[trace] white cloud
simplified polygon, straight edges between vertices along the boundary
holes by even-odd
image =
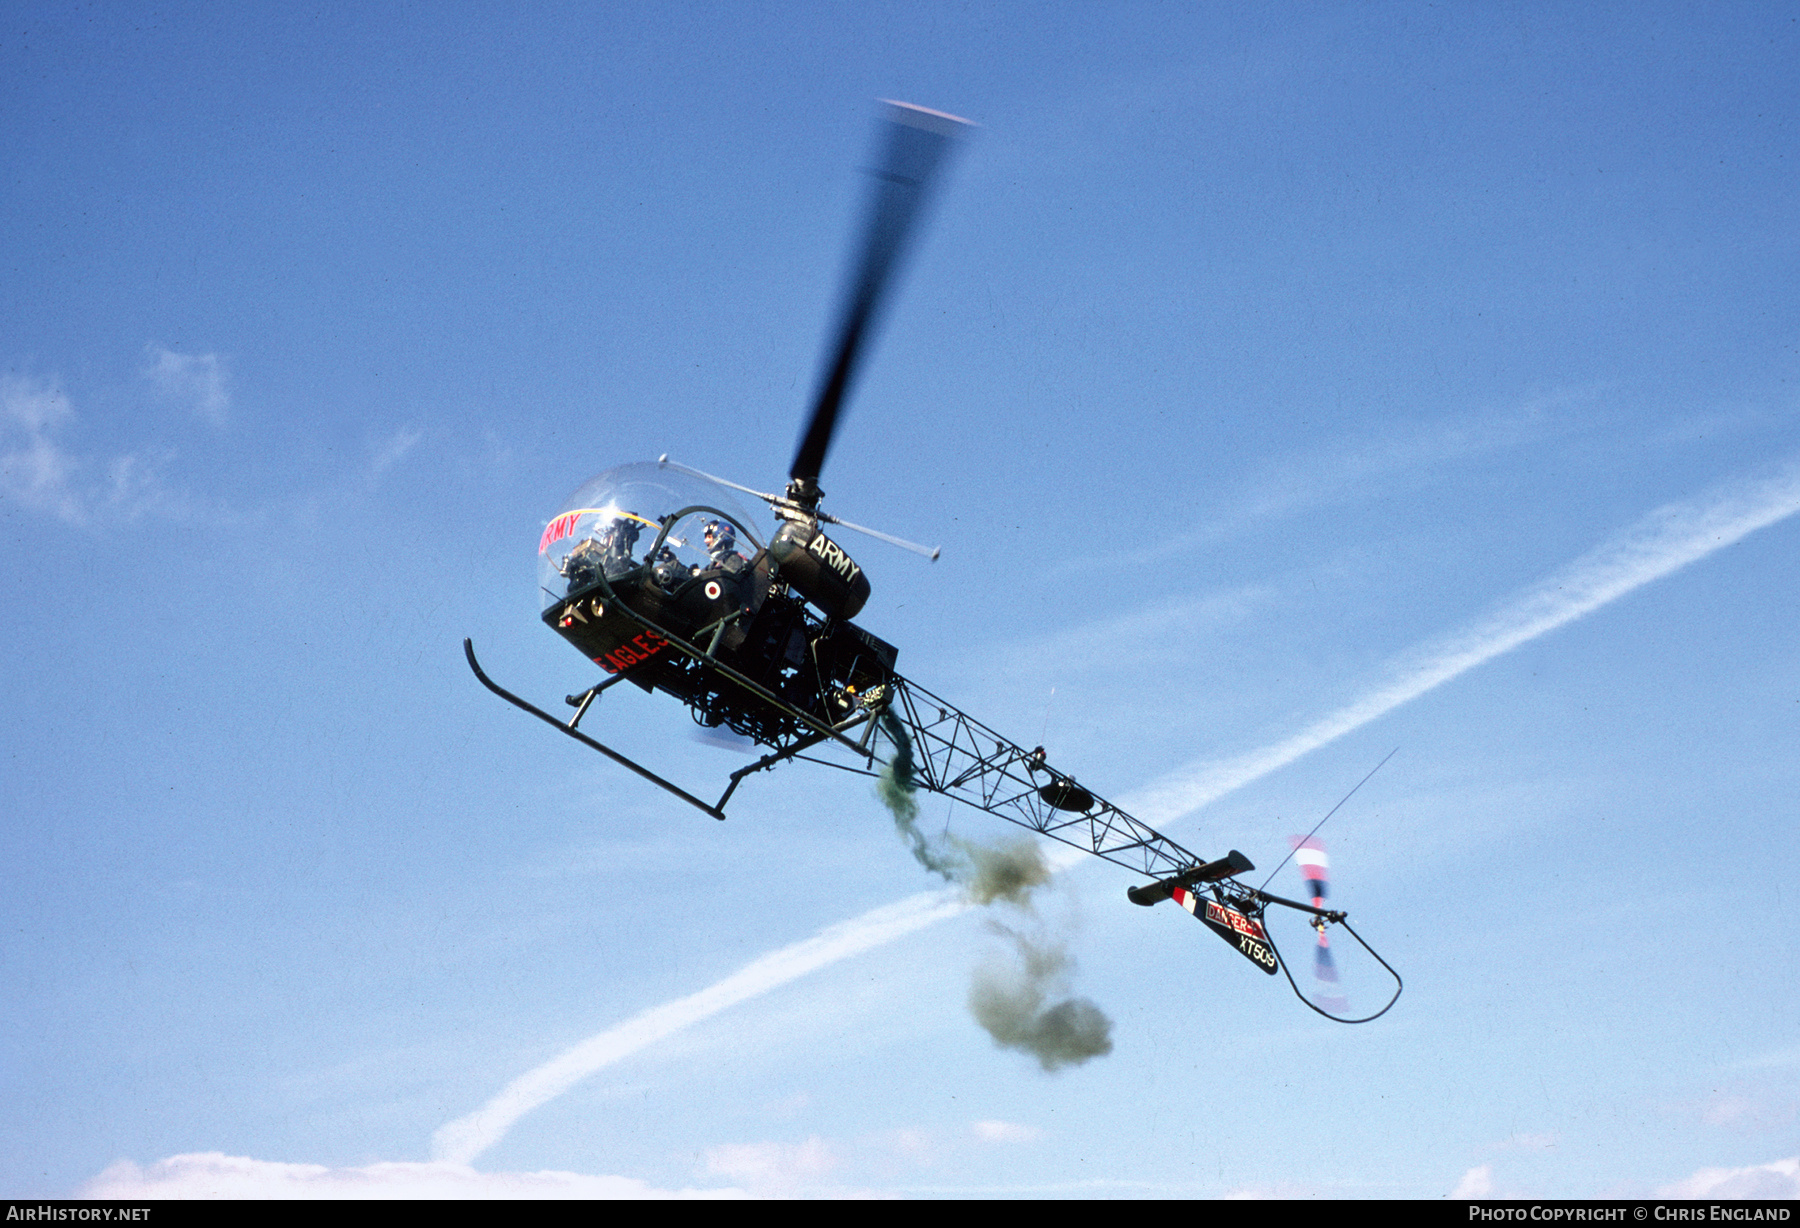
[[[130,1199],[630,1199],[743,1197],[737,1188],[661,1190],[633,1178],[554,1171],[527,1173],[484,1173],[462,1164],[441,1161],[429,1163],[383,1162],[353,1169],[267,1161],[212,1152],[177,1155],[144,1167],[127,1160],[115,1163],[83,1186],[78,1197],[99,1200]]]
[[[146,364],[141,373],[168,398],[184,405],[196,415],[216,426],[224,426],[229,416],[230,398],[224,361],[215,353],[184,355],[154,344],[145,346]]]
[[[1264,1185],[1260,1184],[1236,1187],[1217,1196],[1221,1201],[1292,1201],[1302,1199],[1315,1199],[1330,1196],[1315,1188],[1282,1182]]]
[[[159,476],[159,460],[131,452],[104,460],[79,456],[63,447],[56,435],[76,419],[70,400],[54,380],[32,380],[8,375],[0,378],[0,498],[78,526],[89,527],[100,521],[133,521],[148,514],[176,520],[191,518],[197,512],[193,498],[167,487]]]
[[[1056,661],[1058,673],[1076,672],[1086,668],[1114,673],[1122,667],[1167,660],[1170,643],[1204,640],[1264,614],[1277,594],[1272,588],[1247,586],[1195,598],[1181,598],[1158,602],[1021,643],[1005,643],[984,651],[984,658],[1001,676],[1015,676],[1022,669],[1046,661]],[[1107,653],[1098,655],[1091,651],[1094,644],[1106,644]]]
[[[1704,1124],[1744,1132],[1764,1132],[1786,1129],[1795,1118],[1800,1108],[1790,1097],[1783,1096],[1773,1087],[1763,1086],[1742,1090],[1714,1089],[1699,1106],[1700,1119]]]
[[[928,1131],[915,1128],[898,1128],[879,1135],[879,1141],[893,1154],[917,1163],[929,1164],[933,1162],[936,1154],[935,1139]]]
[[[8,375],[0,380],[0,397],[4,402],[6,415],[16,426],[33,435],[44,435],[73,416],[73,411],[67,396],[53,380],[35,381]]]
[[[707,1150],[705,1156],[707,1170],[743,1183],[755,1196],[790,1197],[810,1187],[815,1187],[841,1163],[836,1148],[822,1138],[813,1136],[800,1143],[769,1142],[721,1145]]]
[[[78,463],[51,438],[55,429],[74,417],[68,396],[51,381],[32,381],[10,376],[0,379],[0,429],[4,429],[6,451],[0,452],[0,490],[7,498],[35,511],[46,512],[71,523],[83,523],[86,511],[72,488]]]
[[[988,1142],[1022,1143],[1034,1141],[1042,1136],[1042,1131],[1035,1127],[998,1120],[985,1120],[972,1123],[971,1128],[976,1137]]]
[[[1800,1157],[1791,1157],[1765,1164],[1738,1168],[1706,1168],[1681,1181],[1656,1189],[1655,1197],[1677,1199],[1800,1199]]]
[[[726,1144],[708,1148],[704,1153],[705,1171],[730,1179],[756,1197],[872,1198],[893,1196],[888,1186],[897,1174],[932,1167],[936,1158],[935,1140],[929,1131],[913,1128],[898,1128],[873,1134],[848,1144],[813,1135],[800,1142],[768,1141]],[[847,1184],[842,1177],[846,1169],[873,1172],[883,1185]]]
[[[774,1117],[781,1119],[791,1119],[812,1106],[813,1098],[809,1092],[799,1091],[770,1103],[765,1106],[765,1112]]]
[[[1378,434],[1361,439],[1339,438],[1310,451],[1288,455],[1244,477],[1227,502],[1235,511],[1216,530],[1221,533],[1249,521],[1367,497],[1391,487],[1391,479],[1408,475],[1421,482],[1452,464],[1517,446],[1562,430],[1563,410],[1592,398],[1592,390],[1568,390],[1529,401],[1506,413],[1483,413],[1438,424],[1422,432],[1413,427],[1383,428]]]
[[[1489,1197],[1493,1192],[1492,1165],[1482,1165],[1468,1169],[1448,1196],[1453,1199],[1480,1199]]]
[[[1731,1125],[1742,1121],[1754,1114],[1757,1107],[1753,1101],[1741,1095],[1728,1095],[1713,1098],[1702,1107],[1702,1120],[1709,1125]]]
[[[1398,485],[1413,485],[1442,479],[1452,465],[1562,431],[1560,410],[1591,398],[1591,390],[1573,389],[1529,401],[1506,413],[1483,413],[1420,430],[1415,426],[1386,427],[1361,439],[1345,437],[1275,458],[1240,476],[1216,501],[1228,511],[1209,517],[1202,512],[1184,518],[1178,534],[1154,534],[1135,549],[1111,550],[1103,557],[1084,553],[1050,564],[1052,576],[1085,572],[1098,563],[1110,569],[1129,572],[1139,565],[1163,566],[1169,558],[1192,552],[1201,542],[1229,537],[1258,522],[1390,493]]]

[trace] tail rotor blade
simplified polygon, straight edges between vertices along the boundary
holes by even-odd
[[[880,160],[873,169],[868,211],[859,255],[839,315],[816,397],[789,474],[792,481],[815,490],[841,407],[853,384],[859,355],[878,322],[885,295],[903,261],[916,222],[928,202],[933,181],[955,139],[971,127],[968,121],[908,104],[883,103]]]
[[[1344,993],[1330,944],[1327,925],[1316,922],[1317,937],[1314,949],[1314,987],[1312,998],[1314,1004],[1329,1014],[1336,1016],[1348,1012],[1349,1002]],[[1324,908],[1329,894],[1329,860],[1322,842],[1315,835],[1288,837],[1295,860],[1306,886],[1306,893],[1315,908]]]
[[[1315,983],[1313,999],[1316,1004],[1330,1014],[1339,1015],[1346,1013],[1350,1005],[1341,988],[1339,975],[1332,954],[1326,930],[1321,926],[1314,950],[1314,973]]]

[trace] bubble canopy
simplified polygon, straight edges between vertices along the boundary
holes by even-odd
[[[560,511],[546,524],[538,544],[538,572],[540,605],[546,610],[591,582],[596,569],[610,579],[642,565],[673,560],[687,570],[710,565],[703,528],[707,522],[724,519],[736,527],[741,552],[751,556],[764,547],[764,534],[729,489],[689,471],[648,461],[610,468],[587,481],[564,502]]]

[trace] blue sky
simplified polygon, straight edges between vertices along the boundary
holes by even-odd
[[[1800,700],[1795,80],[1800,8],[913,6],[308,8],[14,6],[0,38],[0,529],[6,674],[0,1187],[13,1196],[139,1191],[1442,1196],[1795,1190],[1800,1152],[1800,967],[1790,932]],[[802,765],[750,782],[714,824],[492,699],[460,660],[466,634],[498,679],[545,702],[586,684],[592,670],[537,621],[533,553],[545,519],[593,472],[663,453],[763,489],[785,474],[838,289],[880,96],[974,119],[824,471],[828,510],[944,549],[935,565],[875,544],[854,547],[876,590],[860,622],[901,648],[900,669],[1210,856],[1235,846],[1267,865],[1394,746],[1400,752],[1326,827],[1340,903],[1408,978],[1395,1012],[1361,1029],[1324,1023],[1178,913],[1130,907],[1124,874],[1100,863],[1063,873],[1030,917],[959,908],[911,861],[865,781]],[[1113,1018],[1113,1053],[1055,1074],[992,1044],[966,1006],[974,970],[1007,948],[996,921],[1054,936],[1076,960],[1069,985]],[[945,914],[673,1026],[540,1101],[459,1160],[432,1139],[593,1038],[669,1019],[746,968],[798,968],[818,935],[871,934],[911,909]],[[588,722],[698,792],[736,766],[671,703],[614,692]],[[926,802],[927,820],[976,839],[1003,836],[999,820]]]

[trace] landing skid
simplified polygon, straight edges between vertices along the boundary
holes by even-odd
[[[578,710],[566,723],[497,684],[483,670],[474,652],[471,640],[464,638],[465,655],[473,673],[487,689],[586,746],[600,753],[685,802],[722,822],[726,817],[723,808],[744,777],[792,758],[830,738],[841,738],[843,733],[869,719],[869,712],[858,712],[834,726],[802,738],[787,748],[775,751],[732,773],[726,788],[716,803],[711,805],[620,753],[580,731],[577,726],[598,694],[622,679],[623,675],[615,676],[568,700]]]

